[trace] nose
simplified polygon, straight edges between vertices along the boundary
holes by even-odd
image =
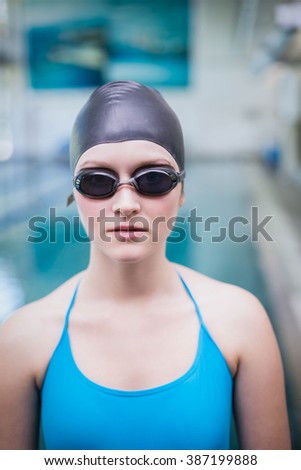
[[[121,185],[118,189],[114,196],[113,195],[113,200],[112,209],[114,213],[118,213],[121,215],[127,216],[139,213],[140,209],[139,195],[137,194],[136,190],[133,186],[127,185]]]

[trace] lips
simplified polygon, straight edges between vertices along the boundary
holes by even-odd
[[[146,228],[140,227],[131,226],[125,225],[120,225],[108,231],[115,232],[143,232],[148,231]]]
[[[106,231],[112,234],[114,233],[114,238],[119,241],[144,241],[147,233],[149,232],[149,230],[143,227],[136,227],[132,225],[122,225],[114,227],[110,230]]]

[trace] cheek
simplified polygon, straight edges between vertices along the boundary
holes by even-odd
[[[180,191],[179,193],[175,191],[174,191],[159,199],[158,198],[157,212],[158,214],[162,214],[163,216],[170,217],[175,216],[178,212],[180,205]]]
[[[173,198],[170,194],[165,197],[158,199],[155,203],[149,204],[147,212],[149,217],[151,221],[153,237],[158,238],[162,241],[166,239],[172,230],[178,213],[179,207],[179,203],[180,195],[173,195]]]
[[[94,202],[86,198],[79,196],[76,198],[76,202],[79,214],[83,223],[90,217],[95,217],[97,212],[97,205],[93,203]]]
[[[178,211],[178,205],[176,199],[167,194],[166,196],[162,196],[157,198],[153,198],[146,201],[143,205],[144,211],[143,210],[140,212],[144,212],[152,218],[159,216],[168,217]]]
[[[92,228],[96,227],[100,224],[97,220],[100,216],[103,210],[107,211],[108,208],[104,201],[100,202],[95,200],[83,197],[80,194],[76,199],[77,208],[83,225],[88,235]]]

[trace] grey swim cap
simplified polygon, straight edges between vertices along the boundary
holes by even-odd
[[[84,152],[97,144],[121,142],[131,140],[144,140],[153,142],[163,147],[171,154],[178,164],[180,170],[184,170],[184,146],[182,130],[177,116],[157,90],[133,81],[114,81],[96,89],[78,114],[73,127],[70,146],[70,164],[73,173],[78,160]]]

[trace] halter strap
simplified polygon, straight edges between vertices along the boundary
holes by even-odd
[[[190,290],[179,272],[177,270],[177,273],[180,278],[185,289],[193,303],[195,307],[195,309],[199,318],[200,322],[203,323],[203,320],[198,306]]]
[[[186,283],[179,272],[179,271],[176,270],[177,273],[186,291],[194,305],[197,314],[201,323],[203,323],[203,320],[198,306],[191,292]],[[70,314],[75,302],[78,290],[80,283],[81,280],[79,280],[76,286],[71,300],[67,311],[65,319],[64,330],[67,329]]]
[[[75,301],[77,294],[80,283],[81,280],[79,280],[76,285],[72,298],[67,311],[65,319],[64,330],[66,330],[68,325],[69,317],[72,309],[75,302]]]

